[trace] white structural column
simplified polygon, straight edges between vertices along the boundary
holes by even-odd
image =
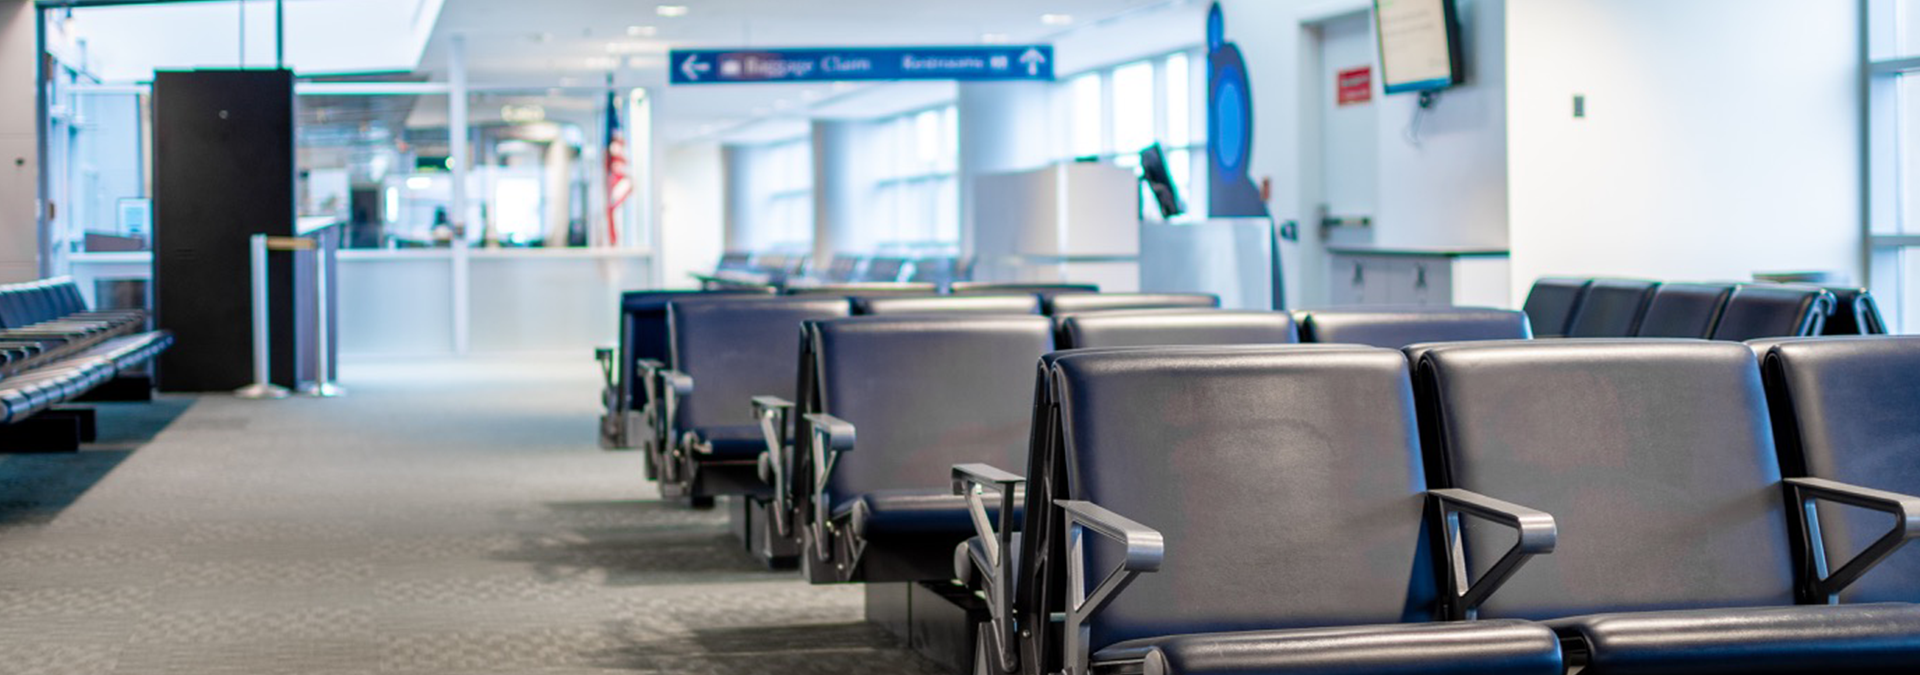
[[[40,175],[40,157],[38,133],[41,101],[29,92],[37,92],[38,32],[35,3],[27,0],[0,0],[0,91],[10,92],[9,96],[0,99],[0,283],[31,280],[41,275]]]
[[[961,208],[961,246],[964,253],[973,254],[976,228],[974,190],[977,179],[980,175],[1036,169],[1046,165],[1054,156],[1056,139],[1048,131],[1053,128],[1052,91],[1046,82],[964,82],[959,84],[957,100],[958,128],[958,170]]]
[[[471,295],[470,271],[471,265],[465,231],[466,227],[479,227],[480,223],[468,223],[467,183],[470,172],[468,89],[465,58],[466,53],[464,36],[456,33],[450,37],[448,49],[449,83],[449,119],[448,124],[452,180],[449,217],[455,236],[451,244],[451,261],[453,348],[454,354],[465,355],[470,351]]]
[[[822,268],[830,263],[832,253],[865,251],[873,247],[875,227],[888,225],[880,223],[862,223],[862,212],[871,193],[876,173],[873,168],[881,160],[861,151],[865,135],[871,132],[867,123],[849,120],[817,120],[812,123],[812,150],[814,221],[813,259],[816,266]]]
[[[721,169],[723,184],[723,248],[727,251],[749,250],[754,247],[750,232],[753,213],[752,171],[753,163],[750,159],[751,149],[738,145],[726,145],[721,147]]]

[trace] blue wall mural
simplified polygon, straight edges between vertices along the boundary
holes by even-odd
[[[1214,217],[1267,217],[1269,212],[1249,174],[1253,132],[1252,96],[1245,62],[1237,46],[1226,40],[1223,10],[1217,2],[1211,6],[1207,20],[1208,70],[1208,100],[1209,216]]]

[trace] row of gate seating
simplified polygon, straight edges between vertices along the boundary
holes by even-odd
[[[1886,334],[1886,328],[1871,293],[1858,287],[1830,287],[1761,283],[1664,283],[1644,280],[1549,277],[1535,282],[1524,305],[1539,337],[1638,337],[1699,338],[1734,341],[1789,336]]]
[[[1879,336],[1776,340],[1746,345],[1689,340],[1562,340],[1427,344],[1400,351],[1350,346],[1168,347],[1057,352],[1041,364],[1027,458],[1025,476],[978,464],[953,467],[952,478],[980,533],[958,564],[993,606],[981,631],[983,672],[1206,673],[1800,674],[1920,672],[1920,555],[1901,546],[1920,533],[1920,470],[1911,458],[1920,434],[1920,338]],[[895,451],[859,430],[840,458]],[[1024,510],[1001,518],[987,504]]]
[[[825,266],[817,266],[809,255],[784,253],[759,253],[736,251],[723,254],[713,273],[696,277],[713,286],[773,286],[852,283],[887,283],[902,282],[931,284],[940,287],[971,278],[971,260],[949,255],[913,256],[853,254],[835,254]]]
[[[987,599],[977,640],[982,667],[1033,672],[1563,673],[1701,673],[1908,672],[1920,663],[1917,561],[1890,555],[1920,515],[1920,500],[1831,481],[1920,492],[1920,475],[1900,453],[1920,432],[1912,417],[1920,342],[1896,337],[1751,343],[1767,359],[1766,378],[1746,345],[1678,340],[1497,341],[1416,345],[1285,344],[1316,330],[1335,339],[1347,313],[1403,326],[1504,318],[1525,334],[1525,318],[1478,310],[1271,313],[1155,308],[1043,316],[995,313],[850,317],[852,302],[684,299],[667,308],[674,358],[731,334],[696,317],[762,305],[823,312],[772,319],[774,340],[799,334],[796,400],[731,386],[706,411],[683,417],[717,376],[658,370],[668,426],[692,433],[659,448],[686,457],[734,456],[758,553],[797,556],[813,582],[967,582]],[[1813,500],[1892,512],[1896,527],[1806,505]],[[755,415],[704,432],[678,423],[729,407]],[[1132,326],[1150,337],[1093,346]],[[1225,346],[1203,346],[1209,324]]]
[[[0,436],[10,436],[5,429],[17,428],[58,405],[79,399],[98,387],[144,365],[173,342],[170,333],[146,330],[147,315],[140,310],[90,311],[76,284],[66,277],[0,286],[0,426]],[[80,437],[62,439],[41,434],[34,439],[61,447],[27,448],[37,450],[75,450]]]

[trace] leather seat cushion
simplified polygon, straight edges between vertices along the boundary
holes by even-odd
[[[864,539],[895,535],[965,535],[974,532],[965,497],[945,491],[929,489],[901,489],[874,491],[842,502],[833,509],[834,519],[848,518],[853,532]],[[1016,496],[1016,511],[1012,521],[1019,524],[1024,517],[1024,498]],[[988,498],[988,515],[998,523],[998,498]]]
[[[701,438],[712,445],[712,453],[706,457],[719,460],[738,460],[755,459],[767,449],[765,437],[759,426],[748,425],[744,426],[722,426],[701,428],[696,431]]]
[[[1560,675],[1563,667],[1559,641],[1550,629],[1535,623],[1512,620],[1401,624],[1165,636],[1127,641],[1101,649],[1093,655],[1093,663],[1141,662],[1146,674],[1173,673],[1215,675],[1249,675],[1280,672],[1305,675]]]
[[[989,564],[984,543],[980,537],[974,535],[960,545],[960,555],[965,556],[956,560],[956,578],[964,585],[974,585],[980,576],[979,570],[989,569]],[[1010,569],[1015,570],[1013,591],[1019,588],[1018,580],[1020,576],[1017,572],[1021,563],[1022,533],[1014,531],[1011,535],[1008,552],[1011,558]]]
[[[1583,675],[1655,674],[1684,673],[1691,675],[1756,675],[1814,673],[1825,675],[1906,672],[1920,671],[1920,605],[1898,603],[1829,606],[1801,606],[1600,614],[1552,620],[1549,625],[1565,635],[1583,637],[1592,655]]]

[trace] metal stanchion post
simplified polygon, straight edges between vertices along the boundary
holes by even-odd
[[[289,396],[288,389],[271,383],[270,356],[268,266],[268,236],[263,234],[255,234],[250,237],[250,260],[251,266],[253,362],[254,383],[234,391],[237,397],[245,399],[279,399]]]
[[[315,250],[315,292],[317,333],[315,337],[316,353],[316,379],[303,388],[302,394],[315,397],[337,397],[345,394],[345,390],[333,381],[332,362],[332,319],[329,288],[331,267],[334,261],[335,240],[329,235]]]

